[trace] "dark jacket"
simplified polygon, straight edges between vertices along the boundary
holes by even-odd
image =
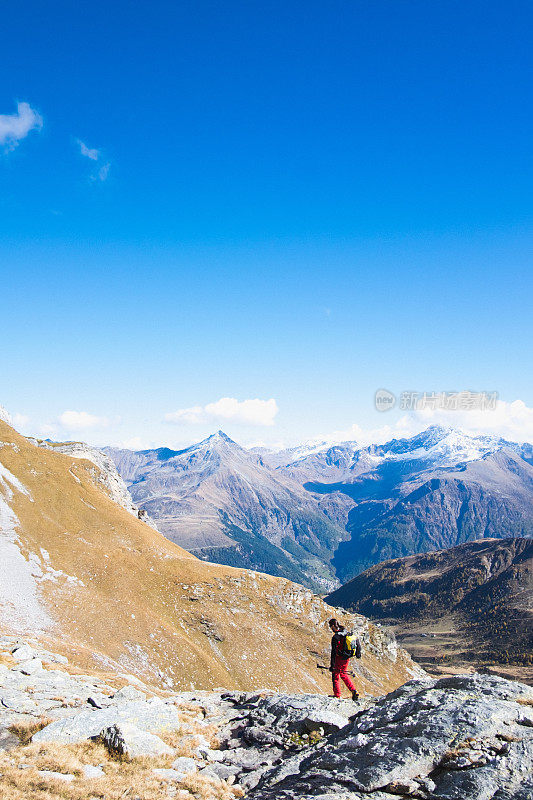
[[[346,631],[341,631],[334,634],[331,640],[331,648],[330,669],[334,670],[337,659],[342,660],[346,660],[346,657],[339,654],[344,650],[344,638],[346,635]]]

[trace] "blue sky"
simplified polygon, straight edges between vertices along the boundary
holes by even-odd
[[[189,443],[220,427],[242,442],[290,443],[315,436],[378,437],[449,419],[472,429],[499,431],[512,438],[533,439],[531,325],[533,215],[531,3],[525,2],[372,2],[290,3],[125,2],[78,4],[48,0],[5,8],[0,36],[3,68],[0,92],[0,249],[2,369],[0,373],[0,401],[27,432],[141,446]],[[403,414],[400,409],[380,414],[373,407],[374,392],[382,386],[393,391],[497,391],[502,401],[494,415]]]

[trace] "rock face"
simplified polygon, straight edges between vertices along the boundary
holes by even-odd
[[[533,796],[533,690],[497,677],[471,675],[424,682],[410,682],[357,716],[353,723],[302,758],[290,760],[265,774],[255,789],[248,796],[254,800],[271,800],[315,798],[322,800],[391,800],[399,795],[426,799],[488,800],[492,798],[528,800]]]
[[[400,636],[414,636],[419,630],[431,631],[436,620],[440,630],[452,630],[456,651],[454,662],[460,657],[467,662],[479,663],[495,661],[507,664],[532,664],[533,654],[533,539],[520,538],[506,539],[486,539],[461,545],[450,549],[388,561],[370,568],[327,597],[332,604],[367,615],[393,625]],[[441,641],[441,653],[447,653],[450,662],[451,650]],[[437,633],[431,635],[435,649],[442,638]],[[426,658],[421,652],[419,658]]]

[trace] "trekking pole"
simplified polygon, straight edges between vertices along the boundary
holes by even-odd
[[[322,670],[326,670],[329,671],[329,668],[323,665],[317,664],[317,668]],[[352,671],[351,671],[347,673],[347,674],[353,677],[357,677],[355,673]]]

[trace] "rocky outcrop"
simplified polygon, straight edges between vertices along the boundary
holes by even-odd
[[[17,672],[6,668],[0,680],[0,749],[17,747],[17,738],[8,733],[10,726],[40,720],[45,724],[32,738],[42,748],[51,743],[55,748],[85,740],[103,740],[111,754],[130,759],[154,757],[153,774],[163,787],[157,797],[166,795],[166,786],[187,787],[190,777],[209,781],[213,797],[223,797],[224,787],[236,787],[253,800],[393,800],[399,796],[427,800],[530,800],[533,796],[533,689],[501,678],[477,674],[436,680],[414,680],[378,699],[366,697],[357,702],[318,695],[268,692],[188,692],[156,694],[147,686],[127,684],[120,689],[113,687],[119,676],[107,675],[107,683],[91,675],[76,675],[46,666],[35,682],[19,685],[17,699],[6,686]],[[97,779],[106,773],[107,764],[83,766],[85,780]],[[38,776],[53,778],[45,768]],[[172,740],[163,741],[169,731],[174,731]],[[24,768],[32,768],[27,759]]]
[[[81,442],[65,442],[61,443],[28,437],[28,441],[38,447],[47,449],[57,453],[61,453],[79,459],[84,459],[92,463],[96,468],[93,472],[94,478],[104,489],[113,501],[133,515],[156,529],[156,524],[144,509],[140,509],[132,500],[131,496],[112,459],[101,450]]]
[[[420,799],[459,800],[529,800],[533,795],[533,689],[500,678],[475,674],[424,682],[412,681],[357,715],[353,723],[314,748],[303,758],[299,755],[264,774],[258,786],[247,795],[254,800],[301,800],[312,797],[318,800],[391,800],[400,796]]]

